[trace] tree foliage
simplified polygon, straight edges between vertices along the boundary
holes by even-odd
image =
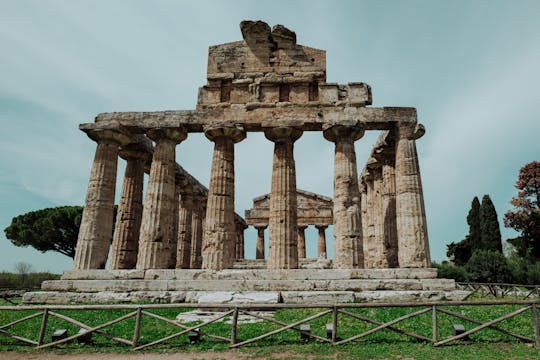
[[[79,206],[61,206],[63,207],[50,208],[29,212],[13,218],[11,223],[4,231],[7,238],[16,246],[22,247],[31,246],[42,252],[51,251],[55,251],[73,258],[75,254],[75,250],[80,223],[82,215],[83,207]]]
[[[500,252],[492,250],[476,250],[473,254],[465,266],[465,270],[467,271],[469,280],[473,282],[489,282],[494,283],[507,282],[513,280],[510,272],[510,268],[504,255]]]
[[[489,196],[490,195],[484,195],[480,209],[480,238],[479,249],[488,250],[493,250],[502,253],[502,242],[499,223],[494,205]]]
[[[511,203],[515,209],[509,211],[505,214],[504,221],[505,226],[512,228],[520,233],[520,236],[508,241],[514,246],[521,257],[526,257],[532,260],[540,260],[540,162],[534,161],[523,166],[520,170],[518,178],[515,187],[519,190],[517,196],[511,199]]]

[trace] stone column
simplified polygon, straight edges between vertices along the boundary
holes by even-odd
[[[327,226],[316,225],[316,227],[318,231],[318,237],[317,250],[318,248],[317,254],[318,258],[322,258],[326,259],[327,258],[326,237],[325,231],[327,227]]]
[[[264,254],[265,250],[265,241],[264,232],[267,227],[268,226],[255,226],[255,227],[257,231],[256,254],[256,259],[263,259],[265,258]]]
[[[147,136],[156,142],[143,210],[137,265],[137,269],[162,269],[175,267],[176,243],[176,237],[173,233],[174,229],[175,206],[177,206],[175,176],[175,146],[187,137],[187,133],[182,129],[153,129],[146,132]]]
[[[373,187],[371,203],[371,214],[373,225],[373,231],[369,234],[373,236],[370,240],[370,249],[371,268],[388,268],[387,255],[387,250],[384,239],[384,226],[383,203],[382,195],[383,189],[382,166],[380,162],[375,161],[375,162],[369,165],[374,167],[369,169],[373,176]]]
[[[114,203],[119,145],[130,140],[126,136],[109,130],[89,131],[88,136],[97,142],[97,146],[88,186],[85,204],[79,231],[73,266],[75,270],[92,269],[103,269],[106,263],[111,242],[114,211]]]
[[[382,195],[383,235],[386,252],[387,264],[388,267],[393,268],[398,267],[398,250],[396,218],[396,199],[395,194],[396,190],[395,183],[395,170],[393,162],[389,159],[385,159],[383,162],[382,171]]]
[[[248,227],[242,223],[238,221],[237,223],[236,221],[236,260],[240,260],[244,259],[244,230]]]
[[[323,134],[326,139],[335,143],[334,174],[334,206],[333,210],[334,224],[334,255],[333,264],[334,268],[364,268],[362,236],[361,201],[358,183],[358,177],[354,142],[363,136],[364,131],[361,122],[351,121],[348,125],[331,125],[325,127]]]
[[[116,224],[113,237],[110,269],[131,269],[135,268],[137,260],[138,245],[143,208],[142,201],[143,196],[144,168],[146,161],[148,161],[151,155],[140,150],[127,148],[121,150],[120,156],[126,160],[126,165],[122,191],[117,211]]]
[[[305,231],[307,227],[308,226],[298,226],[298,258],[306,258],[306,250],[305,235]]]
[[[368,262],[367,245],[366,243],[368,235],[368,214],[368,205],[367,198],[368,200],[367,184],[368,172],[365,167],[359,179],[359,186],[361,197],[361,208],[362,230],[363,237],[362,239],[363,247],[364,263],[364,267],[368,269]]]
[[[302,134],[301,130],[290,127],[278,127],[265,130],[265,137],[274,142],[274,151],[270,203],[269,226],[269,255],[267,265],[269,269],[291,269],[298,268],[297,229],[296,173],[293,153],[294,143]]]
[[[191,247],[190,268],[195,269],[200,269],[202,264],[202,256],[201,252],[202,246],[202,239],[204,219],[204,213],[203,202],[205,198],[199,196],[199,197],[194,198],[192,216],[192,232]]]
[[[214,149],[211,172],[202,250],[203,257],[202,268],[206,269],[217,270],[232,268],[236,257],[235,251],[236,235],[234,205],[234,144],[244,139],[246,135],[244,129],[237,127],[211,127],[205,129],[205,136],[215,143]]]
[[[403,268],[421,268],[430,266],[430,257],[423,194],[418,159],[415,141],[425,133],[422,124],[406,124],[398,127],[397,132],[395,166],[396,194],[396,210],[399,266]]]
[[[375,203],[374,174],[374,170],[365,170],[364,179],[366,186],[366,201],[365,199],[366,207],[365,217],[361,220],[366,223],[364,227],[366,231],[363,234],[363,242],[364,264],[364,268],[375,268],[376,256],[375,227]]]
[[[191,194],[186,193],[182,193],[179,200],[178,215],[177,245],[176,268],[181,269],[186,269],[190,268],[191,254],[192,230],[192,226],[193,198]]]

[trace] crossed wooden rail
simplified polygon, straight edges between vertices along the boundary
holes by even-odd
[[[476,293],[481,295],[498,297],[513,296],[524,299],[524,300],[535,297],[540,298],[540,285],[526,285],[506,283],[480,283],[462,282],[458,282],[457,285],[459,289],[471,291],[470,296]]]
[[[76,305],[24,306],[0,306],[0,313],[4,311],[38,311],[32,314],[6,324],[0,325],[0,334],[34,346],[38,349],[49,348],[93,333],[132,347],[136,350],[142,350],[165,342],[194,330],[201,336],[205,336],[228,343],[232,349],[250,344],[288,330],[294,330],[319,341],[339,345],[354,341],[386,329],[419,340],[433,343],[433,346],[441,346],[460,339],[487,328],[515,338],[522,342],[533,343],[540,348],[540,329],[538,311],[539,301],[513,300],[515,301],[491,301],[473,302],[469,301],[451,302],[375,303],[319,304],[247,304],[241,305],[219,304],[149,304],[111,305]],[[151,312],[156,309],[184,309],[186,308],[224,310],[220,314],[200,324],[189,326]],[[519,309],[489,321],[483,322],[444,308],[450,306],[497,306],[499,305],[519,305]],[[133,310],[133,311],[97,326],[90,326],[68,316],[55,312],[62,310]],[[258,336],[240,341],[237,336],[239,314],[243,314],[282,326],[281,327]],[[180,331],[145,344],[139,344],[142,316],[149,317],[177,327]],[[460,334],[439,340],[438,313],[444,314],[476,324],[477,326]],[[349,309],[370,308],[397,308],[420,308],[420,309],[384,323],[349,311]],[[55,317],[86,330],[57,341],[44,342],[49,317]],[[254,312],[254,310],[277,310],[280,309],[322,309],[322,311],[290,324]],[[499,327],[495,325],[527,311],[530,311],[535,338],[530,338]],[[432,331],[431,338],[398,328],[397,323],[423,314],[431,312]],[[371,329],[344,339],[338,339],[338,314],[374,325]],[[332,332],[328,339],[303,330],[298,326],[332,313]],[[42,317],[41,325],[37,340],[30,339],[11,333],[6,329],[37,317]],[[135,318],[132,340],[114,336],[103,330],[108,327],[131,318]],[[227,317],[231,317],[231,325],[230,338],[205,332],[200,329]]]

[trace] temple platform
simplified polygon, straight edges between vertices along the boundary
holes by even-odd
[[[453,279],[438,279],[436,269],[409,269],[405,268],[385,269],[301,269],[273,270],[254,268],[250,269],[230,269],[217,271],[194,269],[124,270],[87,270],[65,271],[61,279],[43,282],[41,291],[25,293],[22,301],[27,304],[50,303],[92,303],[115,302],[185,302],[208,303],[331,303],[376,301],[463,300],[470,292],[456,289],[456,285]]]

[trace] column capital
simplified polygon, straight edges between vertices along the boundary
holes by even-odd
[[[173,141],[178,144],[187,138],[187,133],[184,128],[178,127],[180,128],[154,128],[146,130],[146,135],[151,139],[157,142],[158,141],[163,139],[167,139]]]
[[[326,230],[326,227],[327,229],[329,225],[315,225],[315,226],[319,231],[322,230]]]
[[[218,138],[223,137],[231,139],[234,143],[238,143],[246,138],[246,132],[242,126],[234,125],[210,125],[204,127],[205,136],[210,140],[214,141]]]
[[[326,140],[333,142],[335,142],[343,138],[352,138],[353,142],[359,139],[364,135],[364,124],[360,121],[356,120],[345,123],[331,123],[323,125],[323,135]]]
[[[291,141],[293,142],[300,138],[303,132],[301,129],[294,127],[280,126],[278,127],[266,128],[264,131],[265,137],[269,140],[273,142],[284,142]]]
[[[306,230],[308,226],[306,225],[298,225],[297,227],[299,231],[305,231],[305,228]]]
[[[151,153],[148,152],[143,149],[140,148],[134,144],[129,144],[121,147],[119,154],[120,157],[125,160],[141,160],[145,162],[150,161],[152,156]]]
[[[397,138],[400,139],[417,140],[425,134],[425,128],[423,124],[417,123],[406,123],[397,125]]]
[[[123,132],[114,130],[104,129],[95,129],[91,130],[87,130],[86,133],[89,138],[99,143],[110,143],[118,145],[124,145],[129,144],[131,140],[129,135]]]
[[[269,226],[267,225],[254,225],[254,228],[258,230],[260,229],[264,230]]]

